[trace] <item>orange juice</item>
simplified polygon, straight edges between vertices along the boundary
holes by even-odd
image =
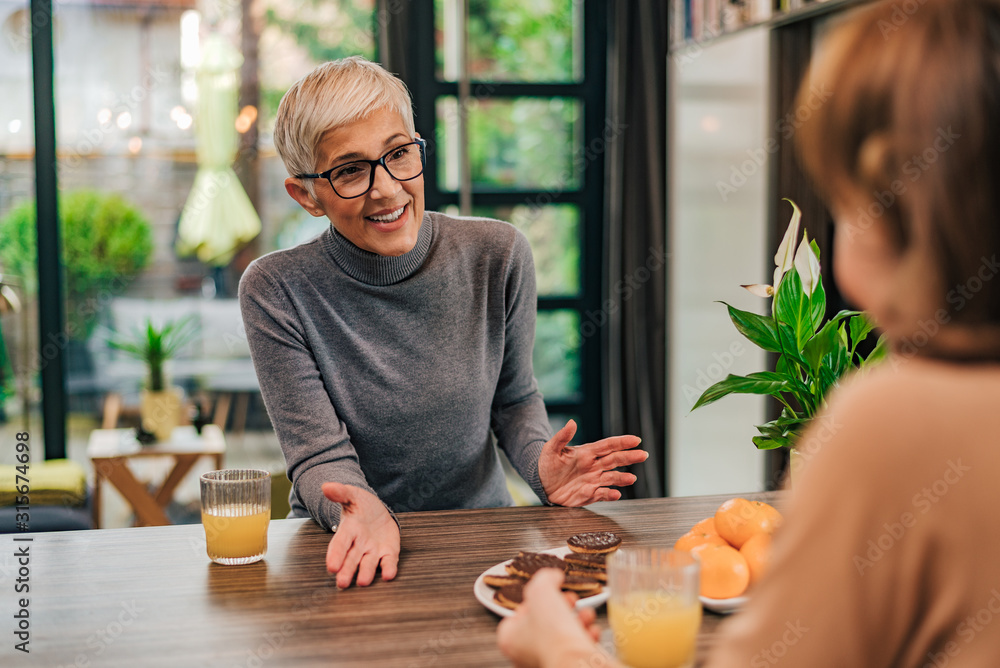
[[[213,559],[235,560],[229,563],[240,563],[249,558],[260,558],[267,550],[267,534],[270,514],[267,510],[250,515],[237,515],[238,506],[223,506],[212,509],[212,515],[202,511],[202,522],[205,528],[208,556]]]
[[[614,636],[618,658],[632,668],[680,668],[693,664],[698,631],[701,621],[701,605],[696,597],[692,602],[663,591],[634,591],[617,600],[613,597],[608,602],[608,617]]]

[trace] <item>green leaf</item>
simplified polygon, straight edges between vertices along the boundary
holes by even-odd
[[[869,353],[868,357],[861,362],[860,367],[863,369],[884,359],[888,353],[889,349],[889,344],[887,336],[883,333],[879,338],[875,348]]]
[[[837,328],[837,320],[829,320],[806,344],[803,351],[803,356],[808,363],[813,375],[817,375],[824,358],[838,347]]]
[[[865,340],[874,327],[874,323],[863,312],[850,319],[849,331],[851,343],[850,353],[853,361],[854,353],[859,344]]]
[[[722,301],[727,308],[731,319],[734,325],[740,333],[757,346],[768,352],[779,352],[780,350],[777,339],[777,330],[773,318],[738,309]]]
[[[777,449],[782,447],[789,448],[793,447],[793,443],[790,439],[778,437],[776,438],[769,438],[761,436],[754,436],[752,440],[754,444],[758,449],[763,450]]]
[[[795,352],[800,352],[808,338],[813,334],[811,300],[805,294],[797,271],[790,271],[785,273],[776,291],[774,302],[774,312],[775,320],[788,325],[792,327],[795,335]]]
[[[821,279],[817,284],[809,300],[810,314],[811,319],[810,326],[810,334],[819,329],[822,324],[826,309],[826,297],[824,288]]]
[[[744,377],[730,374],[724,379],[706,389],[691,410],[707,405],[723,397],[733,393],[742,394],[775,395],[785,388],[787,381],[774,372],[757,372]]]
[[[796,335],[791,325],[782,322],[778,322],[779,340],[782,355],[786,357],[790,363],[794,364],[803,370],[808,369],[808,364],[802,355],[796,341]],[[793,371],[790,373],[797,373]]]

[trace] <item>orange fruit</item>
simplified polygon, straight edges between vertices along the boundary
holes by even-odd
[[[740,596],[748,587],[750,579],[749,567],[743,555],[733,547],[726,545],[703,544],[695,547],[690,552],[700,560],[700,594],[709,598],[722,599]]]
[[[745,542],[739,551],[744,557],[748,565],[750,573],[750,586],[757,582],[768,568],[772,538],[770,534],[763,532],[758,532]]]
[[[674,549],[678,550],[689,551],[693,548],[699,545],[705,544],[728,545],[725,540],[716,534],[702,532],[692,529],[677,540],[674,545]]]
[[[741,498],[734,498],[723,503],[716,512],[714,518],[716,527],[720,536],[737,549],[741,548],[746,541],[756,533],[762,532],[770,534],[780,525],[782,517],[778,511],[768,504],[757,501],[751,501]]]
[[[692,527],[691,531],[698,533],[705,533],[718,535],[718,531],[716,527],[714,517],[710,517],[702,520],[697,523]]]

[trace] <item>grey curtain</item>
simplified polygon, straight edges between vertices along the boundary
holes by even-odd
[[[650,456],[647,461],[631,470],[638,478],[634,486],[622,490],[627,497],[658,497],[667,494],[664,476],[666,456],[665,394],[666,316],[666,127],[667,9],[665,0],[623,0],[612,4],[612,25],[609,37],[607,152],[607,211],[605,237],[606,281],[605,310],[609,316],[605,331],[604,359],[606,379],[604,409],[607,434],[638,434]]]

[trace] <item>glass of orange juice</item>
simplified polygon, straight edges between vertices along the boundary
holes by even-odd
[[[696,644],[702,613],[699,597],[699,562],[687,552],[670,549],[646,548],[620,549],[609,557],[607,566],[610,595],[607,605],[609,622],[613,633],[616,652],[619,660],[633,668],[684,668],[694,665]]]
[[[202,522],[205,530],[207,553],[212,561],[220,564],[233,565],[253,563],[262,559],[267,551],[267,532],[270,518],[271,500],[270,474],[266,471],[253,469],[227,469],[203,474],[200,478],[200,488],[202,511]]]

